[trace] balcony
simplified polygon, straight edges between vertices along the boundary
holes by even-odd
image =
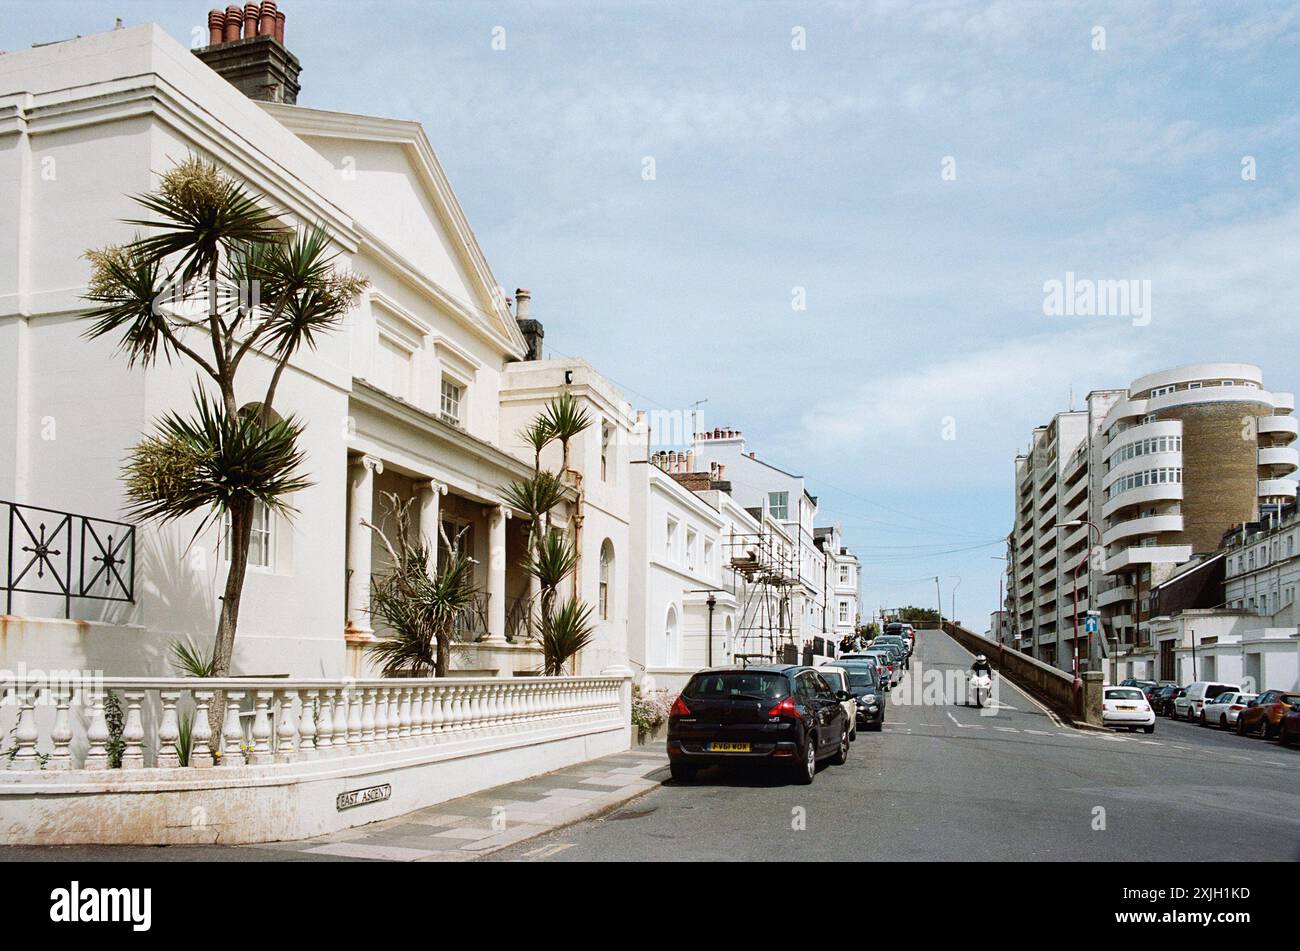
[[[1257,419],[1257,431],[1260,436],[1269,435],[1274,437],[1276,441],[1283,443],[1292,443],[1300,432],[1300,422],[1294,416],[1280,415],[1262,416]]]
[[[1258,481],[1258,494],[1261,499],[1281,497],[1295,499],[1297,495],[1298,480],[1290,478],[1277,478],[1273,479],[1266,479]]]
[[[1181,437],[1183,433],[1183,425],[1181,420],[1157,420],[1151,422],[1131,427],[1118,434],[1106,444],[1103,453],[1104,458],[1108,460],[1116,451],[1129,444],[1149,438],[1162,437]]]
[[[1181,501],[1183,497],[1183,483],[1159,483],[1157,484],[1132,488],[1106,501],[1102,508],[1103,517],[1109,518],[1114,513],[1125,508],[1157,501]]]
[[[1136,600],[1136,589],[1130,585],[1116,585],[1100,593],[1097,598],[1097,604],[1100,609],[1115,604]]]
[[[1258,453],[1258,465],[1262,471],[1261,475],[1269,479],[1286,476],[1300,468],[1300,450],[1294,447],[1278,447],[1259,448]]]
[[[1104,566],[1104,572],[1108,574],[1139,564],[1160,564],[1167,563],[1180,564],[1190,560],[1192,553],[1192,545],[1166,545],[1164,546],[1133,546],[1125,549],[1118,554],[1107,559]]]
[[[1132,519],[1118,523],[1105,531],[1102,537],[1103,545],[1110,546],[1121,539],[1140,535],[1152,535],[1170,532],[1182,532],[1184,527],[1183,516],[1179,514],[1169,514],[1144,517]]]

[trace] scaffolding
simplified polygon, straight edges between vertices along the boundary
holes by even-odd
[[[787,650],[797,650],[793,628],[792,593],[800,584],[796,550],[783,543],[771,531],[761,530],[756,533],[733,533],[725,539],[727,566],[732,573],[733,591],[737,601],[737,623],[734,636],[733,659],[742,665],[772,663],[786,656]]]

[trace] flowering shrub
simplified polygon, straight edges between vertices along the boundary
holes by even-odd
[[[631,707],[631,722],[637,729],[649,732],[666,722],[675,697],[665,690],[652,691],[643,693],[639,686],[634,686]]]

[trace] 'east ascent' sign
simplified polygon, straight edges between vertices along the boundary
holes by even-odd
[[[344,792],[338,795],[336,802],[337,811],[341,811],[351,808],[372,803],[388,800],[391,795],[391,784],[382,785]]]

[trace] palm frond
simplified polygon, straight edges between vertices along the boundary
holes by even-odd
[[[265,207],[239,182],[219,171],[214,163],[192,155],[165,172],[156,191],[133,196],[136,203],[156,216],[151,219],[130,219],[129,223],[146,226],[162,233],[136,239],[132,247],[157,262],[178,255],[173,271],[185,280],[206,274],[221,250],[242,243],[259,243],[284,241],[289,233],[278,221],[275,212]]]
[[[544,673],[553,676],[563,676],[566,667],[578,653],[589,645],[594,635],[591,606],[571,597],[556,610],[542,628],[542,641]]]
[[[187,677],[205,678],[214,676],[215,663],[213,658],[210,654],[206,656],[196,647],[190,639],[186,637],[185,641],[173,640],[169,646],[172,666]]]
[[[540,467],[540,454],[550,442],[556,438],[555,433],[545,416],[539,416],[528,426],[518,431],[518,438],[533,449],[538,467]]]
[[[133,518],[171,520],[207,509],[204,525],[229,510],[237,500],[252,499],[285,516],[294,514],[285,497],[313,484],[298,472],[306,456],[296,445],[303,428],[294,416],[263,425],[259,413],[228,413],[217,399],[195,392],[196,416],[191,419],[172,412],[155,423],[155,431],[132,449],[123,470],[129,511]]]
[[[536,522],[564,499],[567,491],[563,483],[552,473],[542,470],[530,478],[516,481],[500,488],[503,501],[516,510],[526,513],[532,521]]]
[[[150,366],[160,355],[170,358],[168,339],[163,332],[164,316],[159,305],[166,292],[165,282],[160,278],[158,261],[129,245],[107,247],[86,252],[85,256],[92,264],[86,300],[95,305],[83,317],[94,322],[83,334],[90,339],[121,330],[119,349],[127,355],[128,365]]]
[[[587,410],[579,406],[575,397],[570,392],[563,392],[551,401],[542,417],[553,432],[555,437],[566,443],[591,425],[591,418]]]
[[[553,592],[576,567],[578,560],[577,548],[570,539],[558,533],[549,532],[544,534],[523,566],[528,575],[537,579],[544,592],[548,591]]]

